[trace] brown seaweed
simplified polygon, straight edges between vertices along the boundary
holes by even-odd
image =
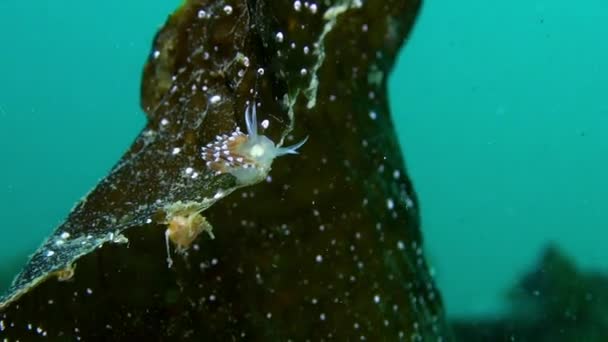
[[[564,253],[558,246],[551,244],[544,249],[535,266],[523,275],[508,293],[509,309],[504,316],[489,319],[485,317],[458,318],[453,320],[454,333],[459,341],[473,342],[480,341],[503,341],[558,342],[580,341],[593,342],[605,341],[608,334],[608,316],[605,311],[608,304],[608,275],[600,272],[583,270],[578,267],[572,258]]]
[[[440,298],[424,259],[417,199],[406,172],[389,113],[385,83],[397,53],[412,26],[420,5],[418,0],[338,0],[315,3],[299,1],[220,1],[188,0],[170,18],[158,33],[143,74],[141,104],[148,117],[147,125],[108,176],[74,208],[66,220],[35,253],[0,302],[0,335],[30,340],[36,337],[92,339],[217,340],[394,339],[423,340],[448,338]],[[276,143],[288,145],[308,135],[309,139],[298,155],[276,158],[271,171],[254,181],[244,182],[232,172],[216,173],[201,157],[201,147],[245,125],[244,112],[255,102],[263,133]]]

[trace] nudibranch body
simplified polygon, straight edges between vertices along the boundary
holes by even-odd
[[[277,157],[289,154],[298,154],[297,150],[306,142],[308,137],[298,143],[287,147],[278,146],[266,136],[258,134],[257,127],[256,107],[253,103],[245,110],[245,120],[247,128],[247,133],[242,132],[238,126],[232,133],[217,136],[216,140],[203,147],[201,155],[206,162],[207,167],[216,172],[216,174],[229,173],[236,177],[240,184],[253,184],[261,181],[266,178],[271,168],[273,160]]]

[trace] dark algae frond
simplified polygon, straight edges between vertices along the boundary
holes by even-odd
[[[418,0],[339,0],[314,2],[265,0],[234,1],[188,0],[171,16],[156,37],[142,76],[141,101],[148,123],[112,171],[72,211],[67,218],[33,255],[0,302],[0,340],[99,340],[232,341],[237,339],[266,341],[381,340],[439,341],[448,339],[441,301],[425,261],[419,225],[418,202],[406,172],[389,113],[385,83],[396,56],[413,23],[420,5]]]
[[[533,267],[523,275],[507,293],[508,309],[501,317],[473,317],[454,319],[451,323],[458,341],[476,342],[491,341],[559,342],[583,341],[588,342],[602,342],[607,340],[608,332],[608,317],[605,310],[608,305],[608,276],[605,272],[591,271],[580,269],[573,259],[556,245],[551,244],[544,248],[539,259]]]

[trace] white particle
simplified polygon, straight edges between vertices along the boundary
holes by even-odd
[[[147,218],[145,222],[147,223],[145,224],[149,224],[152,223],[152,219],[151,218]]]
[[[169,121],[165,118],[163,118],[160,123],[164,126],[169,124]]]
[[[307,69],[303,68],[300,70],[300,74],[303,76],[307,75],[307,71],[308,73]]]
[[[394,179],[398,179],[400,176],[400,172],[399,170],[395,170],[393,173],[393,175]]]
[[[66,232],[64,232],[59,236],[63,239],[68,239],[70,237],[70,233]]]
[[[160,51],[156,50],[155,52],[154,50],[153,57],[155,59],[157,59],[160,55]]]
[[[315,259],[317,261],[315,262],[321,263],[323,261],[323,257],[321,255],[317,255]]]
[[[309,48],[308,46],[304,46],[303,49],[304,54],[308,54],[310,49]]]
[[[210,100],[211,103],[214,104],[220,101],[221,100],[221,96],[217,95],[215,95],[211,97]]]
[[[317,11],[317,5],[313,3],[313,5],[312,3],[309,7],[310,12],[311,10],[311,13],[315,14]]]
[[[199,175],[198,172],[193,172],[191,176],[192,179],[196,179]]]
[[[268,312],[270,313],[267,313],[266,317],[269,319],[273,318],[272,317],[272,313]]]
[[[407,199],[406,197],[405,204],[407,209],[411,209],[414,205],[413,201],[408,197]]]
[[[177,147],[175,147],[174,149],[173,147],[172,154],[175,155],[176,155],[180,153],[181,152],[181,148]]]
[[[355,330],[356,329],[359,329],[359,324],[355,322],[353,326]]]
[[[326,319],[326,315],[323,313],[321,313],[320,316],[320,320],[323,321]]]
[[[264,75],[264,70],[263,68],[259,68],[257,71],[258,75]]]
[[[293,5],[295,11],[300,11],[301,9],[301,1],[295,1]]]
[[[405,247],[404,243],[400,240],[397,243],[397,247],[399,250],[403,250]]]
[[[228,5],[226,5],[223,9],[226,14],[228,15],[232,14],[233,10],[232,6]]]
[[[200,19],[205,18],[207,14],[206,11],[202,10],[199,10],[197,16],[198,14],[198,18]]]
[[[187,174],[191,174],[193,172],[193,168],[192,167],[188,167],[185,169],[185,173]]]
[[[86,292],[89,296],[90,295],[93,293],[92,289],[88,288],[87,287]]]
[[[377,117],[377,113],[374,111],[370,111],[369,116],[372,120],[375,120]]]
[[[261,126],[265,129],[267,129],[269,126],[269,121],[266,119],[261,122]]]
[[[392,199],[390,198],[386,200],[387,207],[390,211],[391,210],[394,208],[394,203]]]
[[[243,60],[243,65],[247,67],[251,66],[250,65],[250,61],[248,57],[244,57]]]
[[[210,301],[215,301],[216,299],[215,295],[210,295],[209,298]]]
[[[361,28],[363,32],[367,32],[368,30],[368,26],[367,24],[363,24]]]
[[[56,253],[52,250],[48,250],[46,254],[47,257],[50,257],[54,255]]]
[[[373,298],[374,303],[378,304],[380,301],[380,297],[379,295],[375,295]]]
[[[284,36],[282,32],[277,32],[279,33],[276,33],[275,37],[276,41],[280,43],[281,42],[283,42],[284,38]]]
[[[296,43],[294,42],[293,41],[290,45],[291,48],[294,49],[296,48]]]
[[[212,265],[216,265],[218,264],[218,260],[219,259],[216,258],[212,259],[211,263]]]

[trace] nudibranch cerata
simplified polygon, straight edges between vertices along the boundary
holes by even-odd
[[[277,157],[289,154],[297,154],[300,147],[307,141],[308,137],[293,145],[285,147],[276,144],[266,136],[258,134],[256,111],[256,104],[249,104],[245,111],[245,121],[247,128],[247,133],[242,132],[238,126],[232,133],[219,136],[213,141],[202,148],[201,156],[206,162],[207,167],[218,174],[229,173],[236,177],[239,184],[253,184],[265,179],[270,171],[273,160]]]

